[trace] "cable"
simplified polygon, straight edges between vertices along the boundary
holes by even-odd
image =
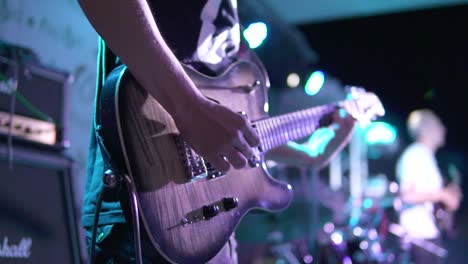
[[[134,240],[135,258],[137,264],[143,264],[142,259],[142,254],[141,239],[140,230],[139,213],[139,209],[138,205],[135,185],[133,183],[131,179],[128,175],[125,175],[125,180],[130,194],[129,196],[132,213],[133,234]]]
[[[98,198],[96,205],[96,209],[94,219],[92,232],[92,236],[91,245],[89,249],[89,263],[92,264],[94,263],[96,250],[95,251],[96,244],[97,228],[99,221],[100,212],[103,198],[103,194],[105,190],[105,186],[103,186],[103,187],[99,193]]]
[[[121,178],[116,176],[111,170],[107,170],[104,174],[103,179],[104,184],[103,187],[99,193],[96,205],[96,209],[94,219],[92,232],[91,245],[89,249],[89,264],[95,264],[96,245],[97,229],[99,223],[99,219],[104,193],[109,190],[114,189],[120,184]],[[138,206],[136,193],[136,189],[130,177],[126,175],[125,180],[127,187],[130,193],[129,197],[132,214],[133,234],[135,254],[136,264],[142,264],[142,251],[140,230],[139,217],[139,210]]]
[[[13,87],[8,87],[11,92],[10,95],[10,105],[9,114],[10,118],[8,130],[7,144],[8,148],[8,165],[10,170],[13,170],[13,154],[14,156],[12,137],[14,122],[13,118],[14,118],[15,109],[16,105],[16,99],[14,95],[17,90],[18,86],[18,78],[19,74],[18,61],[17,54],[15,53],[14,67],[14,71],[13,75],[15,86]],[[8,82],[6,82],[7,87],[8,86]]]
[[[0,72],[0,81],[4,81],[7,86],[12,92],[12,97],[16,97],[20,103],[24,105],[27,109],[39,119],[50,122],[51,122],[55,124],[57,123],[53,120],[53,118],[43,112],[35,106],[18,91],[17,87],[13,88],[14,87],[9,86],[9,84],[6,77]],[[16,80],[18,80],[19,73],[17,68],[16,73]]]
[[[109,169],[104,172],[103,179],[103,187],[99,193],[98,198],[96,204],[96,210],[95,212],[92,233],[92,238],[91,245],[89,251],[89,259],[91,264],[95,263],[96,245],[97,228],[98,228],[100,212],[104,195],[105,192],[110,191],[115,189],[121,184],[122,179],[119,175],[114,174],[112,170]]]

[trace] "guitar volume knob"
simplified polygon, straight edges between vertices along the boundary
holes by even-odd
[[[208,220],[218,215],[219,211],[219,207],[216,205],[206,205],[208,206],[203,206],[203,217],[207,220]]]
[[[225,197],[222,202],[224,207],[226,211],[228,211],[237,207],[239,202],[237,197]]]

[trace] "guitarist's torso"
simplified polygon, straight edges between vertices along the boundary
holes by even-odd
[[[400,189],[412,188],[411,191],[422,193],[431,193],[439,191],[443,188],[443,180],[434,155],[431,151],[421,144],[415,143],[406,148],[397,164],[397,172],[400,183]],[[417,238],[423,238],[431,239],[439,236],[439,231],[433,215],[434,205],[430,202],[416,204],[406,204],[400,215],[400,223],[410,236]]]

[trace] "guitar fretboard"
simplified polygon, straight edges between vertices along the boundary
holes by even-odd
[[[291,113],[278,116],[257,121],[253,123],[260,135],[261,141],[261,150],[264,152],[284,144],[291,140],[297,140],[312,134],[319,126],[319,122],[322,117],[334,111],[339,103],[335,103],[327,105],[315,107]]]

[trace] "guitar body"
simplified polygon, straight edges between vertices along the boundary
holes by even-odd
[[[441,231],[450,238],[454,238],[456,236],[455,223],[455,212],[449,211],[443,203],[438,202],[434,204],[433,212],[437,227]],[[444,186],[446,187],[450,184],[455,185],[461,188],[461,180],[462,180],[460,171],[458,169],[454,164],[450,164],[448,170],[448,178],[444,178]]]
[[[146,92],[135,80],[125,67],[121,66],[113,71],[107,79],[99,95],[98,108],[101,135],[104,143],[120,173],[125,174],[131,178],[136,188],[141,215],[141,221],[155,248],[171,262],[180,263],[206,263],[221,250],[245,214],[252,209],[275,211],[285,208],[293,197],[291,187],[270,177],[264,166],[248,167],[241,170],[232,169],[225,175],[218,175],[203,162],[186,144],[180,136],[172,118],[157,101]],[[224,74],[215,78],[206,76],[190,68],[184,67],[187,73],[205,96],[237,112],[244,111],[252,121],[268,117],[263,106],[267,103],[266,78],[259,66],[251,62],[241,61],[231,66]]]
[[[454,219],[454,213],[447,210],[447,209],[444,204],[440,203],[436,203],[435,202],[433,212],[434,210],[434,216],[438,229],[451,238],[455,236]]]

